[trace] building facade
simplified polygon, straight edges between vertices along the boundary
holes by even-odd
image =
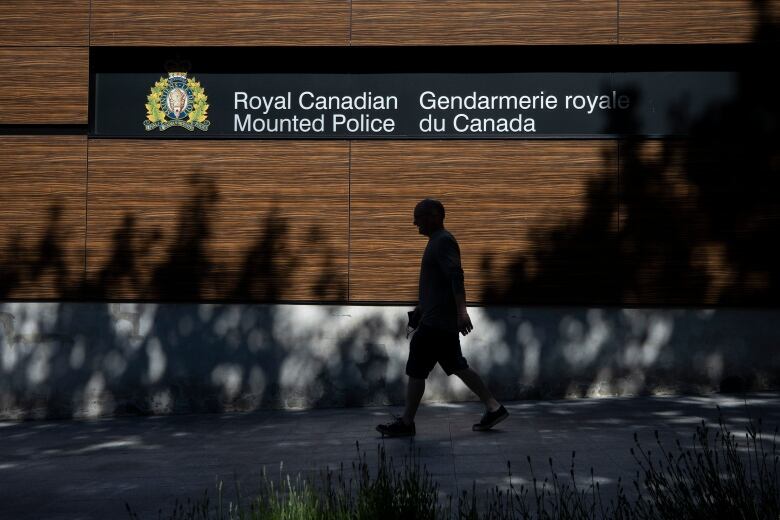
[[[777,246],[780,106],[771,72],[776,66],[780,2],[751,0],[493,1],[235,0],[165,4],[144,0],[78,0],[43,2],[12,0],[0,4],[0,372],[0,415],[11,417],[95,416],[126,413],[380,404],[402,401],[406,310],[415,303],[423,239],[412,224],[412,207],[423,197],[437,197],[447,208],[445,224],[459,242],[475,331],[462,340],[465,354],[504,399],[769,389],[780,383],[780,259]],[[693,75],[695,89],[660,106],[642,81],[626,90],[646,111],[614,113],[597,134],[569,134],[564,126],[549,135],[379,136],[217,135],[219,91],[202,78],[219,78],[230,87],[230,74],[261,79],[272,73],[301,85],[333,73],[355,84],[383,74],[401,86],[409,74],[443,74],[489,86],[497,74],[535,74],[541,78],[570,73],[573,89],[588,74],[645,74],[658,84],[662,73]],[[161,132],[148,96],[176,89],[165,83],[171,72],[202,79],[197,89],[179,84],[211,126],[207,131],[171,128]],[[429,388],[430,399],[467,399],[466,389],[436,373]],[[728,87],[716,105],[700,102],[697,93],[717,88],[705,81],[709,73],[728,74]],[[664,133],[641,131],[642,119],[657,110],[664,113]],[[139,135],[104,129],[120,116],[135,118]],[[108,88],[109,80],[140,77],[141,91]],[[250,99],[233,96],[233,108]]]

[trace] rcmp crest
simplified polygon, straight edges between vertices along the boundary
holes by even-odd
[[[170,72],[167,78],[163,77],[152,86],[145,105],[147,113],[144,125],[146,131],[151,131],[157,128],[162,131],[174,126],[179,126],[191,131],[197,129],[207,131],[210,123],[207,119],[207,111],[209,107],[204,89],[195,78],[187,78],[187,72]]]

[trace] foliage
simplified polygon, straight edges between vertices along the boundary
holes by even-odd
[[[522,520],[595,519],[623,520],[734,519],[757,520],[780,518],[780,453],[777,446],[777,427],[770,440],[762,431],[762,420],[748,422],[744,445],[727,429],[719,408],[719,426],[713,434],[704,421],[696,429],[689,447],[677,440],[675,452],[665,449],[657,430],[655,436],[659,457],[643,448],[636,433],[631,451],[639,467],[634,485],[638,496],[630,500],[624,492],[622,479],[618,479],[616,497],[605,504],[591,467],[590,482],[584,489],[578,486],[575,476],[576,452],[572,452],[568,478],[561,478],[554,469],[552,458],[548,459],[550,476],[538,480],[530,456],[526,458],[532,477],[530,486],[515,486],[512,480],[511,463],[507,463],[509,490],[494,488],[478,501],[475,487],[458,497],[457,512],[453,513],[451,496],[446,507],[442,507],[437,484],[413,455],[405,459],[398,470],[380,445],[377,449],[377,471],[371,472],[365,453],[359,452],[349,475],[342,464],[337,472],[326,469],[317,484],[300,478],[280,477],[278,483],[271,482],[264,470],[260,493],[244,508],[238,484],[235,503],[223,504],[221,481],[218,486],[218,503],[211,509],[207,492],[198,502],[176,503],[168,520],[251,520],[262,519],[285,520],[393,520],[397,519]],[[131,519],[139,519],[127,505]]]
[[[401,469],[396,469],[392,458],[388,458],[382,445],[377,448],[378,469],[372,473],[365,453],[361,453],[357,443],[357,459],[353,461],[351,474],[346,473],[343,463],[337,472],[327,468],[321,475],[318,488],[305,479],[280,476],[278,483],[271,480],[263,467],[260,492],[246,507],[242,505],[240,487],[236,484],[236,500],[224,506],[222,482],[217,485],[218,503],[211,508],[207,491],[197,502],[176,502],[168,520],[337,520],[341,519],[360,520],[406,520],[410,519],[433,520],[451,516],[449,510],[445,511],[439,505],[438,487],[413,454],[404,459]],[[138,520],[137,514],[126,504],[131,519]]]
[[[756,424],[751,418],[746,428],[745,443],[741,444],[724,424],[719,408],[719,426],[712,436],[704,420],[696,429],[689,449],[676,440],[676,452],[667,450],[662,444],[657,431],[654,436],[661,455],[654,459],[651,451],[642,449],[635,434],[636,451],[631,450],[644,476],[644,494],[636,503],[635,518],[640,519],[780,519],[780,474],[778,470],[780,459],[776,440],[778,431],[777,426],[770,441],[763,433],[761,417]],[[637,486],[640,495],[643,490]]]
[[[161,100],[164,89],[167,85],[167,80],[162,78],[152,86],[150,94],[147,97],[147,104],[145,104],[147,111],[147,119],[153,123],[166,121],[166,115],[164,110],[162,110]]]
[[[198,81],[192,79],[188,79],[187,84],[193,95],[193,107],[188,116],[188,122],[193,123],[197,122],[202,123],[206,121],[208,108],[207,99],[203,88]]]

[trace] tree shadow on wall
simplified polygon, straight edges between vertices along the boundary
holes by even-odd
[[[220,194],[209,176],[195,175],[188,198],[179,206],[172,239],[166,241],[159,226],[143,226],[141,216],[128,211],[110,237],[104,261],[86,273],[65,261],[63,206],[55,201],[49,208],[49,224],[36,246],[24,245],[22,229],[12,233],[1,258],[0,299],[8,299],[27,287],[53,287],[59,300],[91,299],[97,303],[74,305],[49,304],[44,310],[23,307],[14,315],[0,313],[5,353],[0,392],[8,405],[44,417],[70,417],[80,414],[216,411],[309,404],[317,406],[367,404],[385,388],[387,400],[398,402],[402,395],[402,374],[388,379],[389,354],[377,338],[402,336],[403,321],[392,323],[375,316],[361,320],[341,337],[322,337],[321,331],[340,317],[337,305],[312,315],[305,308],[236,304],[284,300],[292,284],[305,283],[315,299],[337,304],[347,299],[336,256],[321,228],[313,224],[303,234],[303,247],[291,247],[297,224],[275,206],[260,217],[243,256],[236,257],[235,245],[227,241],[215,256],[210,243],[221,241],[211,219]],[[714,305],[774,305],[778,289],[777,227],[778,103],[760,70],[741,72],[736,100],[692,122],[693,132],[689,140],[623,139],[618,150],[603,156],[605,172],[620,162],[619,176],[591,180],[582,217],[553,229],[533,230],[533,253],[511,259],[508,285],[489,285],[479,299],[489,304],[598,304],[625,306]],[[630,390],[643,394],[680,375],[663,367],[670,332],[678,319],[675,310],[645,311],[524,309],[515,321],[493,306],[483,310],[502,332],[500,340],[511,348],[508,357],[492,360],[485,366],[488,381],[528,373],[533,385],[495,389],[500,398],[583,394],[601,382],[617,385],[628,376],[635,378]],[[636,330],[635,346],[610,335],[609,330],[620,319]],[[757,41],[777,41],[777,30],[764,24],[757,31]],[[305,266],[305,248],[322,249],[317,266]],[[496,279],[497,260],[487,256],[482,263],[488,279]],[[182,305],[135,304],[127,306],[109,301],[136,300],[178,302]],[[717,347],[701,354],[727,361],[736,356]],[[630,112],[613,125],[637,125]],[[206,298],[218,302],[211,305],[189,304]],[[306,269],[305,282],[293,277]],[[676,118],[688,118],[682,106]]]
[[[40,281],[41,285],[49,288],[49,294],[65,298],[74,296],[81,281],[81,277],[78,269],[73,269],[71,265],[78,260],[83,261],[83,256],[79,258],[64,245],[62,238],[68,236],[69,230],[63,220],[64,204],[62,200],[58,199],[47,207],[47,221],[46,228],[36,245],[27,246],[24,241],[24,232],[19,229],[12,231],[9,239],[0,252],[0,298],[7,298],[19,287],[32,281]]]
[[[0,385],[4,408],[27,417],[55,418],[129,413],[212,412],[307,405],[329,406],[373,403],[379,380],[401,397],[401,383],[384,380],[388,359],[385,349],[372,343],[362,331],[370,329],[370,335],[402,334],[402,324],[387,325],[385,321],[368,318],[342,337],[322,338],[322,331],[341,314],[338,306],[323,307],[319,315],[313,317],[304,305],[246,305],[252,303],[281,301],[301,293],[316,301],[336,303],[346,301],[346,283],[336,250],[319,223],[308,223],[305,227],[284,212],[277,200],[258,218],[251,236],[217,236],[214,223],[220,195],[212,178],[198,173],[190,178],[190,191],[166,237],[164,225],[129,211],[123,215],[115,230],[106,234],[106,252],[99,256],[83,281],[78,283],[62,262],[64,230],[59,217],[62,209],[56,203],[51,207],[49,228],[37,245],[25,250],[18,231],[5,248],[1,299],[12,298],[16,291],[45,284],[53,275],[59,298],[94,301],[75,305],[57,303],[22,306],[1,315],[5,373]],[[121,304],[122,300],[151,302]],[[163,302],[180,302],[175,305],[159,305]],[[99,248],[100,240],[89,246]]]
[[[481,302],[511,305],[554,304],[558,308],[510,310],[487,306],[484,311],[493,323],[507,323],[507,312],[516,312],[515,325],[504,328],[503,342],[515,346],[509,364],[518,377],[529,371],[528,350],[530,344],[538,345],[528,382],[506,392],[516,396],[539,395],[554,397],[589,394],[601,388],[616,394],[622,386],[632,393],[647,394],[664,388],[694,392],[708,385],[684,386],[679,380],[690,379],[690,371],[704,373],[704,359],[719,359],[721,390],[750,390],[767,386],[780,387],[780,374],[774,373],[759,381],[756,373],[764,367],[747,366],[739,361],[739,347],[730,352],[718,342],[701,352],[670,352],[671,337],[657,330],[674,331],[675,327],[699,327],[722,331],[716,320],[704,326],[669,307],[712,307],[775,308],[780,298],[780,250],[775,244],[780,226],[780,103],[768,74],[780,40],[767,2],[755,2],[760,16],[754,39],[757,55],[738,72],[735,97],[722,104],[711,106],[700,115],[692,115],[683,99],[668,116],[690,130],[686,138],[652,139],[637,137],[624,138],[603,157],[605,173],[618,164],[618,176],[603,175],[589,183],[583,215],[552,229],[531,230],[532,252],[512,257],[504,269],[492,254],[481,259],[483,280],[507,279],[505,284],[484,284]],[[639,114],[629,110],[610,112],[609,130],[626,135],[639,134]],[[571,310],[562,305],[607,305],[601,310]],[[632,337],[615,337],[613,331],[628,327],[636,332]],[[745,316],[747,327],[761,328],[761,319]],[[666,340],[650,348],[659,333]],[[636,87],[631,98],[638,99],[644,93]],[[654,332],[652,324],[667,323]],[[495,374],[508,369],[496,366]],[[625,306],[641,309],[621,311]]]

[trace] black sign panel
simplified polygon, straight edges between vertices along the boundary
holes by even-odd
[[[493,73],[302,74],[298,73],[238,74],[191,72],[185,73],[96,73],[93,113],[93,135],[113,137],[178,138],[260,138],[393,139],[576,138],[634,135],[653,136],[685,135],[700,114],[719,109],[735,99],[738,78],[735,72]]]

